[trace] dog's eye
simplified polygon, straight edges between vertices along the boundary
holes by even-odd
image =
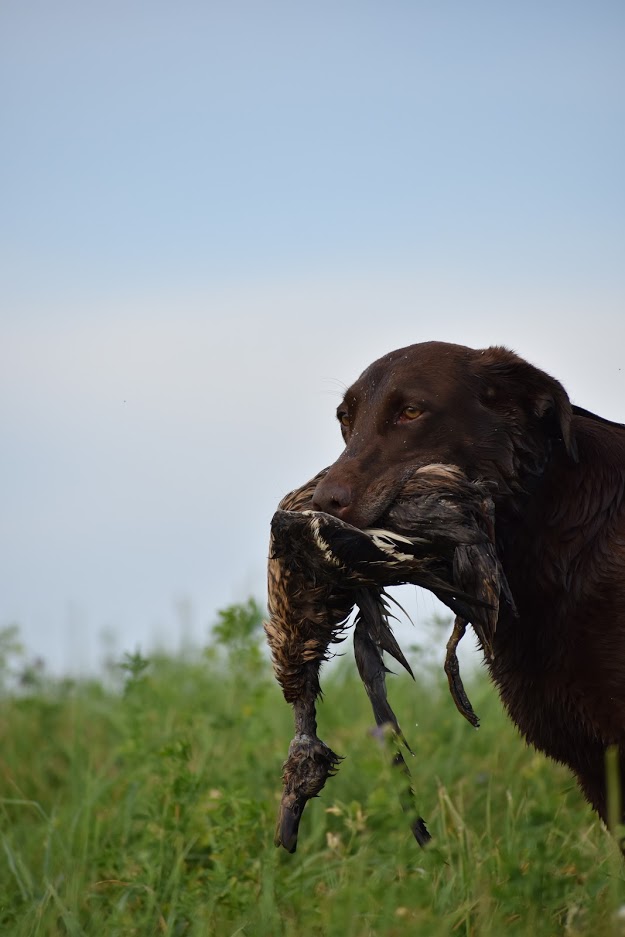
[[[337,416],[339,421],[343,427],[349,428],[350,422],[348,413],[343,411],[338,413]]]
[[[401,412],[400,416],[400,420],[405,421],[411,421],[416,419],[421,416],[424,411],[414,406],[405,406]]]

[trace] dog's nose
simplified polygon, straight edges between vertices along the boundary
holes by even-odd
[[[352,490],[349,485],[339,482],[329,482],[324,479],[317,486],[313,495],[312,504],[314,509],[330,514],[341,519],[348,513],[352,503]]]

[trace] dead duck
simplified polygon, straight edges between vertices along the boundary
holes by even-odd
[[[347,619],[355,604],[359,610],[353,639],[357,666],[370,699],[377,725],[389,722],[400,739],[404,737],[386,696],[383,650],[412,672],[392,633],[382,587],[409,582],[429,588],[456,613],[456,624],[448,646],[446,666],[451,692],[458,709],[476,726],[477,720],[463,688],[455,650],[470,620],[486,652],[496,623],[499,593],[505,586],[493,545],[492,502],[483,486],[469,481],[455,466],[423,466],[408,475],[399,496],[380,521],[384,527],[362,531],[330,515],[310,510],[311,496],[325,471],[283,499],[272,521],[268,582],[270,617],[265,627],[277,678],[288,702],[294,705],[295,733],[284,768],[284,790],[276,832],[275,843],[295,852],[299,822],[307,800],[318,795],[328,777],[336,771],[340,758],[316,736],[315,700],[320,693],[319,668],[331,643],[342,639]],[[418,816],[411,824],[415,836],[422,845],[430,838],[422,819]],[[399,752],[395,761],[408,770]]]

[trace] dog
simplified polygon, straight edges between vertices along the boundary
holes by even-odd
[[[407,474],[423,464],[442,463],[457,465],[468,477],[491,484],[495,506],[497,551],[517,609],[502,602],[488,668],[507,711],[527,741],[573,771],[587,800],[607,824],[606,750],[615,745],[622,786],[625,781],[625,427],[572,405],[561,383],[502,346],[476,350],[455,344],[425,342],[394,351],[374,362],[347,391],[337,413],[346,448],[316,487],[312,506],[361,528],[374,527],[398,493]]]

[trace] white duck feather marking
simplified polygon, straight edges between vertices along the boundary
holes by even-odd
[[[410,538],[395,532],[377,528],[367,528],[362,530],[363,534],[367,535],[380,550],[397,562],[409,562],[414,560],[414,555],[397,551],[397,543],[404,543],[412,546],[417,543],[428,543],[425,539],[417,537]],[[315,543],[328,563],[338,567],[343,565],[339,559],[335,556],[328,542],[320,535],[319,528],[321,519],[326,516],[325,512],[316,511],[308,509],[300,513],[312,517],[311,525],[313,532],[313,538]]]
[[[330,546],[319,533],[319,519],[314,517],[312,523],[313,537],[314,541],[327,562],[337,567],[341,567],[342,565],[338,558],[333,553]],[[303,512],[301,513],[313,514],[321,512]]]
[[[404,542],[412,545],[413,541],[402,536],[397,536],[384,531],[367,531],[371,538],[374,545],[396,562],[407,562],[414,561],[414,555],[401,552],[397,549],[397,542]]]

